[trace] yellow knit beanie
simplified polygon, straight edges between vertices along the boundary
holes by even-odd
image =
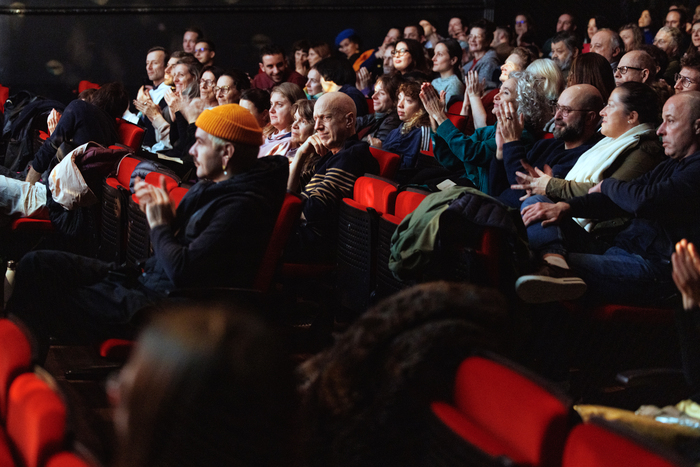
[[[197,119],[195,123],[197,127],[210,134],[229,141],[260,146],[262,143],[262,132],[256,120],[248,110],[236,104],[227,104],[209,109],[203,111]]]

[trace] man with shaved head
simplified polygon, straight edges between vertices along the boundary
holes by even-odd
[[[602,28],[591,39],[591,46],[590,51],[603,56],[610,63],[612,68],[615,69],[621,56],[624,52],[624,43],[616,32],[606,28]]]
[[[617,67],[614,72],[616,87],[625,82],[631,81],[643,83],[650,85],[654,80],[656,66],[653,58],[647,52],[640,50],[634,50],[627,53],[621,58]]]
[[[355,134],[356,108],[352,99],[344,93],[330,91],[319,98],[314,107],[315,133],[299,148],[291,165],[288,187],[291,191],[300,191],[303,200],[302,209],[302,220],[287,250],[288,259],[296,261],[311,262],[327,261],[332,258],[337,232],[337,214],[341,200],[346,197],[352,198],[355,180],[366,173],[379,174],[379,165],[370,153],[368,144],[359,140]],[[307,159],[314,156],[320,156],[319,160],[308,169]]]
[[[534,303],[577,298],[587,291],[584,299],[595,302],[651,305],[662,302],[677,293],[671,274],[672,270],[670,260],[675,244],[683,238],[696,244],[700,241],[700,167],[700,92],[691,91],[673,95],[665,103],[662,114],[663,122],[656,133],[662,138],[667,159],[645,175],[628,182],[608,178],[604,180],[589,191],[588,195],[555,204],[540,202],[528,206],[522,210],[523,221],[528,228],[529,246],[544,256],[544,267],[534,274],[520,277],[516,283],[517,294],[526,301]],[[633,218],[628,226],[614,238],[613,247],[603,245],[588,237],[584,231],[571,222],[571,218],[611,219],[623,215]]]
[[[545,181],[536,176],[538,170],[543,172],[546,170],[555,177],[563,179],[582,154],[598,142],[603,137],[597,131],[600,118],[598,113],[604,106],[602,97],[598,89],[589,84],[573,85],[564,90],[559,98],[555,118],[554,139],[542,139],[535,143],[530,151],[526,153],[526,146],[520,139],[522,127],[514,126],[512,121],[506,121],[501,130],[504,142],[502,159],[493,158],[490,170],[490,193],[511,207],[520,207],[520,198],[526,194],[521,184],[525,182],[535,185]],[[521,180],[517,174],[525,172],[523,161],[536,170],[529,176],[530,180]]]

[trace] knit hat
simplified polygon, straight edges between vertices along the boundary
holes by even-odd
[[[339,47],[341,42],[346,39],[351,37],[352,36],[356,35],[356,33],[354,29],[347,29],[345,30],[344,30],[338,34],[335,40],[335,47]]]
[[[248,110],[237,104],[227,104],[208,109],[203,111],[197,119],[195,123],[197,127],[210,134],[229,141],[260,146],[262,143],[262,132],[256,120]]]

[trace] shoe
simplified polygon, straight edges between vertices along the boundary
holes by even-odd
[[[544,262],[540,269],[533,274],[521,276],[515,283],[516,291],[517,295],[524,301],[528,303],[543,303],[579,299],[585,292],[587,287],[585,283],[581,278],[573,276],[570,270],[549,264]]]

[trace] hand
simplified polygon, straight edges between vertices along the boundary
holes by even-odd
[[[529,226],[535,222],[542,221],[542,227],[558,223],[565,217],[565,213],[570,209],[570,205],[563,202],[559,202],[555,204],[539,202],[526,207],[520,212],[525,226]]]
[[[505,144],[508,143],[520,140],[524,127],[524,115],[518,115],[512,103],[508,102],[497,109],[496,114],[498,121],[498,125],[501,129]]]
[[[57,111],[56,109],[52,109],[52,110],[47,118],[47,123],[49,135],[52,135],[62,115],[62,114]]]
[[[373,137],[368,135],[367,138],[368,143],[372,146],[377,148],[381,148],[382,146],[382,141],[378,138]]]
[[[672,277],[675,283],[682,295],[684,309],[689,310],[697,306],[700,302],[700,258],[694,245],[684,239],[676,244],[676,250],[671,259],[673,267]]]
[[[465,96],[465,100],[474,97],[481,99],[483,94],[483,90],[485,85],[485,80],[479,81],[478,73],[472,70],[467,73],[466,80]]]
[[[137,94],[136,100],[141,101],[139,102],[144,102],[147,100],[151,100],[150,95],[146,87],[145,86],[141,86],[138,91]]]
[[[361,91],[367,88],[369,88],[370,84],[370,74],[367,68],[361,67],[356,74],[356,87]]]
[[[323,157],[329,151],[322,142],[320,138],[317,134],[313,134],[301,145],[296,154],[301,154],[304,160],[305,158],[315,153]]]
[[[424,34],[427,37],[435,33],[436,31],[434,27],[431,23],[426,20],[421,20],[419,24],[423,28]]]
[[[602,181],[600,182],[591,188],[590,188],[588,192],[589,194],[594,193],[602,193],[601,189],[602,185]]]
[[[146,215],[150,228],[154,228],[161,225],[170,224],[175,216],[175,211],[168,194],[164,175],[160,179],[160,188],[150,184],[137,177],[134,187],[135,189],[135,194],[139,201],[139,207]]]
[[[41,179],[41,173],[37,172],[32,166],[29,166],[29,169],[25,179],[25,181],[33,185]]]
[[[181,106],[181,112],[185,118],[190,124],[195,123],[196,120],[206,107],[206,103],[200,98],[193,98]]]
[[[149,98],[143,101],[135,100],[133,102],[135,108],[148,118],[152,122],[158,115],[162,114],[160,107],[156,104]]]
[[[164,97],[169,108],[173,119],[176,112],[180,111],[182,100],[181,94],[177,91],[173,91],[169,89],[165,93]]]
[[[516,174],[516,179],[519,184],[512,185],[510,189],[519,190],[524,190],[528,192],[528,195],[522,198],[521,201],[533,194],[546,195],[546,187],[552,177],[543,172],[539,168],[535,168],[535,176],[517,171]]]
[[[503,158],[503,137],[501,133],[501,129],[498,125],[496,128],[496,136],[495,136],[497,147],[497,151],[496,156],[497,160],[502,160]]]
[[[425,109],[432,118],[436,121],[437,125],[440,125],[447,117],[445,113],[445,104],[444,100],[441,101],[434,87],[429,82],[424,82],[421,87],[420,97]]]

